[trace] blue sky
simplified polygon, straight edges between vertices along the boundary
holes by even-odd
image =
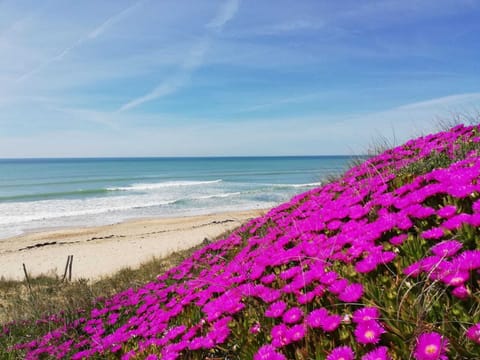
[[[410,137],[434,130],[436,119],[448,117],[457,112],[474,112],[480,110],[480,2],[473,0],[374,1],[264,0],[215,0],[70,1],[54,0],[44,1],[0,0],[0,157],[156,156],[351,154],[363,152],[374,139],[383,136],[398,143]]]

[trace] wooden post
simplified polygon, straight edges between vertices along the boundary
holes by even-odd
[[[72,276],[72,269],[73,259],[73,255],[70,255],[69,273],[69,282],[71,282]]]
[[[27,283],[29,290],[31,295],[33,295],[33,294],[30,281],[26,267],[24,263],[22,263],[23,267],[23,269]]]
[[[70,256],[69,257],[68,255],[67,260],[65,267],[64,272],[62,279],[62,281],[63,283],[66,279],[68,268],[69,268]]]

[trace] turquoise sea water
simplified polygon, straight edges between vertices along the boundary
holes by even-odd
[[[329,174],[337,174],[344,171],[351,157],[343,156],[314,156],[310,157],[246,157],[224,158],[156,158],[74,159],[0,159],[0,239],[35,229],[70,226],[79,226],[107,224],[133,218],[178,216],[272,207],[298,194],[321,184]]]

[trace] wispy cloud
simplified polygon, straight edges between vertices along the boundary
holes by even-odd
[[[167,79],[148,93],[129,102],[121,106],[118,111],[121,112],[134,108],[144,103],[176,92],[177,90],[185,85],[189,79],[189,73],[184,73],[178,74]]]
[[[229,21],[233,18],[238,10],[240,2],[239,0],[227,0],[220,8],[217,14],[207,25],[207,27],[212,28],[220,29]]]
[[[467,106],[471,105],[478,106],[480,103],[480,93],[467,93],[465,94],[458,94],[441,97],[424,101],[417,102],[401,106],[396,109],[401,110],[411,110],[429,108],[434,108],[443,110],[447,108],[462,106]]]
[[[15,80],[18,82],[22,82],[26,80],[35,74],[39,72],[50,65],[55,62],[60,61],[69,53],[73,50],[77,48],[87,41],[95,39],[103,33],[110,27],[128,15],[142,3],[145,1],[143,0],[138,1],[114,15],[110,17],[98,26],[84,37],[79,39],[71,45],[65,48],[60,52],[56,55],[48,59],[33,69],[23,74]]]
[[[112,16],[105,21],[99,26],[88,34],[87,39],[95,39],[107,30],[107,29],[127,16],[139,6],[147,0],[141,0],[134,3],[130,6],[124,9],[118,13]]]
[[[185,60],[181,63],[179,72],[169,77],[146,94],[130,101],[122,105],[118,110],[118,112],[126,111],[137,107],[142,104],[174,93],[185,86],[189,81],[192,73],[203,64],[204,58],[210,46],[213,39],[213,34],[207,34],[200,40],[194,44]],[[239,0],[227,0],[218,10],[214,18],[207,24],[207,28],[211,28],[217,33],[221,31],[227,22],[233,19],[239,8]]]

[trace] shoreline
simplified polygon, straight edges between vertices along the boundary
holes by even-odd
[[[232,211],[210,214],[167,218],[162,217],[156,218],[131,219],[109,225],[40,230],[0,240],[0,277],[9,280],[23,280],[24,276],[22,264],[26,266],[29,276],[36,276],[42,274],[62,274],[69,254],[74,256],[72,278],[98,279],[126,267],[136,267],[154,257],[165,257],[173,252],[190,248],[203,242],[205,238],[210,240],[241,225],[250,219],[263,215],[269,209],[254,209],[256,210]]]

